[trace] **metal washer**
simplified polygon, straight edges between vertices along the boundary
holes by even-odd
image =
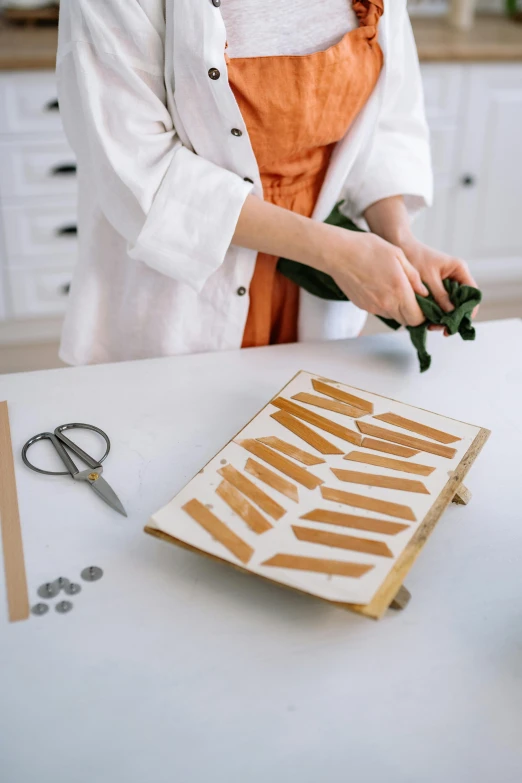
[[[70,585],[70,581],[68,578],[61,576],[56,579],[55,582],[58,588],[58,591],[62,590],[66,590],[69,585]]]
[[[72,610],[73,606],[72,602],[64,600],[62,600],[56,604],[55,608],[58,613],[66,613]]]
[[[68,595],[74,595],[78,594],[81,590],[81,586],[80,584],[71,582],[64,588],[64,592]]]
[[[59,591],[59,588],[56,582],[49,582],[45,583],[38,588],[37,593],[40,597],[48,599],[56,597]]]
[[[93,582],[91,581],[96,581],[102,578],[103,574],[103,570],[96,566],[91,566],[82,570],[81,574],[81,578],[86,581]]]
[[[48,612],[49,608],[48,604],[42,603],[41,602],[36,604],[31,608],[31,613],[36,616],[40,616],[45,614]]]

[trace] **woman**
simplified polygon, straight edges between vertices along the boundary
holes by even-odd
[[[417,242],[410,229],[411,215],[430,202],[432,190],[428,134],[423,111],[419,67],[404,0],[178,0],[62,0],[57,68],[60,105],[65,129],[78,158],[80,251],[62,343],[62,359],[73,364],[110,361],[310,339],[355,336],[362,326],[361,309],[413,325],[423,321],[414,293],[427,294],[424,280],[443,309],[452,309],[441,280],[449,277],[474,285],[465,264]],[[283,256],[330,274],[351,301],[330,303],[308,295],[276,270],[277,258]],[[371,233],[356,232],[323,223],[341,198],[343,213],[360,223],[366,221]]]

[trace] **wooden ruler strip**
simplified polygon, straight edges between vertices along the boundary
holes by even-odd
[[[292,399],[301,402],[344,415],[354,418],[358,418],[366,415],[364,411],[342,402],[305,392],[301,392],[292,396]]]
[[[10,623],[27,619],[30,611],[19,509],[7,402],[3,400],[0,404],[0,522],[2,533],[2,540],[8,612]]]
[[[419,450],[415,450],[407,447],[381,440],[377,440],[369,437],[363,439],[361,447],[392,454],[401,457],[407,458],[420,454]]]
[[[270,470],[265,466],[251,459],[248,459],[245,468],[246,471],[279,492],[295,502],[299,503],[298,488],[288,480]]]
[[[229,464],[218,470],[218,473],[237,489],[250,499],[266,513],[274,519],[278,520],[286,513],[285,509],[245,476]]]
[[[362,437],[359,433],[336,423],[291,401],[281,397],[272,400],[270,404],[287,412],[339,438],[347,441],[355,445],[360,446],[362,442]]]
[[[388,468],[392,470],[427,476],[434,472],[436,468],[417,463],[404,461],[381,456],[377,454],[369,454],[362,452],[352,451],[344,457],[345,460],[372,465],[378,467]]]
[[[324,499],[344,504],[351,506],[389,515],[411,521],[417,521],[413,511],[410,507],[392,502],[379,500],[371,497],[350,493],[332,488],[322,486],[320,490]]]
[[[306,426],[303,422],[286,412],[279,410],[271,415],[271,418],[290,431],[321,453],[329,455],[342,455],[343,451],[339,448],[328,441],[313,430]]]
[[[291,478],[298,483],[309,489],[314,489],[318,486],[323,483],[323,480],[314,475],[307,470],[295,464],[280,454],[254,439],[247,439],[235,442],[249,452]]]
[[[356,421],[356,425],[364,434],[372,436],[408,447],[431,453],[449,459],[453,459],[456,453],[456,449],[452,448],[415,437],[376,426],[368,422]]]
[[[234,486],[224,479],[216,489],[216,493],[255,533],[260,534],[272,529],[272,525]]]
[[[437,429],[432,428],[423,424],[403,417],[390,412],[374,416],[374,418],[396,426],[416,433],[443,443],[448,444],[462,440],[458,437]]]
[[[307,571],[348,577],[359,578],[375,567],[370,565],[325,559],[316,558],[280,553],[261,563],[261,565],[282,568]]]
[[[196,499],[192,499],[182,506],[183,510],[195,521],[209,533],[213,538],[219,542],[233,554],[243,563],[248,563],[254,552],[252,548],[212,513],[209,509]]]
[[[292,529],[295,535],[298,540],[330,547],[335,547],[363,553],[386,557],[393,557],[393,553],[389,548],[386,543],[342,534],[334,533],[324,530],[320,530],[313,528],[303,527],[292,525]]]
[[[407,529],[409,525],[368,517],[355,515],[323,509],[315,509],[299,517],[301,519],[371,532],[389,535],[395,535]]]
[[[372,403],[359,397],[346,392],[317,379],[312,379],[312,385],[315,391],[327,395],[337,400],[348,404],[360,409],[366,414],[373,414],[374,410],[374,407]]]
[[[340,481],[395,490],[400,490],[422,494],[430,494],[425,485],[420,481],[391,476],[373,474],[361,471],[355,471],[331,468],[332,472]]]
[[[313,455],[285,441],[273,436],[258,438],[260,442],[308,466],[312,466],[325,463],[324,459]]]

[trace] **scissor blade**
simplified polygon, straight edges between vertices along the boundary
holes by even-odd
[[[112,508],[127,518],[127,514],[117,495],[106,481],[101,477],[100,477],[94,481],[89,483],[94,492]]]

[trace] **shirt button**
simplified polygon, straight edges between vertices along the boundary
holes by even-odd
[[[231,132],[233,136],[239,137],[242,136],[242,132],[241,130],[236,128],[232,128]]]
[[[236,292],[238,296],[242,296],[246,294],[246,288],[242,286],[240,286],[237,290],[237,292]]]
[[[213,80],[216,80],[220,78],[220,71],[216,68],[210,68],[208,72],[208,76]]]
[[[221,4],[221,0],[212,0],[212,3],[215,8],[220,7]]]
[[[251,178],[247,177],[243,177],[244,181],[249,183],[254,184],[254,182]]]

